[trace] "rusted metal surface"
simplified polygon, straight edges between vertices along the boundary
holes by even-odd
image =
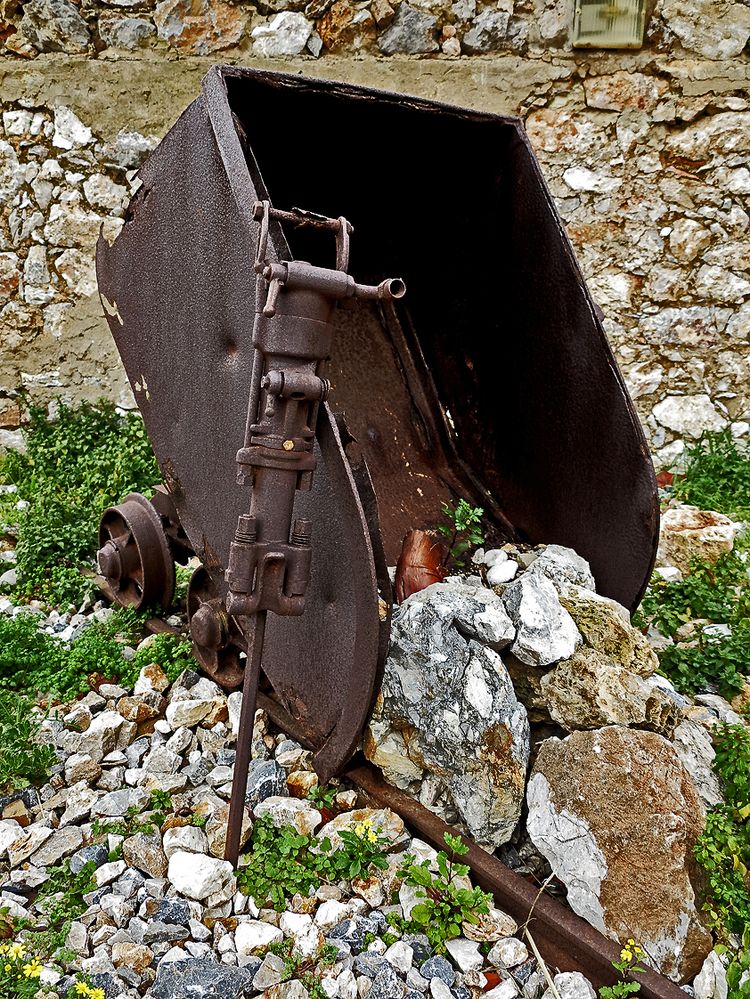
[[[330,374],[337,408],[342,409],[370,467],[379,503],[386,553],[394,565],[406,530],[434,526],[451,491],[484,507],[498,532],[530,543],[551,542],[572,546],[590,561],[600,591],[633,608],[647,581],[657,542],[658,508],[653,471],[643,435],[557,212],[519,120],[333,83],[227,67],[208,75],[202,100],[226,102],[235,116],[242,149],[225,157],[236,198],[249,177],[278,204],[313,204],[331,212],[344,210],[357,228],[355,271],[376,282],[386,261],[409,285],[408,298],[391,304],[360,302],[339,311]],[[307,258],[313,236],[301,229],[287,234],[293,255]],[[321,121],[328,135],[346,135],[347,144],[321,142]]]
[[[253,262],[257,255],[259,226],[252,211],[264,193],[249,177],[231,111],[219,93],[192,104],[141,171],[142,186],[129,209],[123,231],[112,246],[100,240],[96,261],[104,309],[131,381],[182,528],[206,571],[191,586],[191,621],[198,610],[197,641],[210,641],[216,622],[202,604],[227,601],[228,586],[224,577],[238,517],[247,511],[247,493],[236,481],[235,454],[244,441],[254,353],[251,333],[258,295]],[[299,495],[295,515],[310,522],[315,550],[304,616],[269,619],[263,670],[286,707],[310,735],[316,749],[315,764],[324,775],[341,767],[353,750],[370,709],[387,642],[387,615],[381,620],[379,606],[384,575],[376,567],[370,526],[332,412],[321,402],[313,455],[317,463],[312,491]],[[250,650],[239,642],[235,616],[222,648],[197,647],[200,662],[230,689],[240,684]],[[270,220],[267,244],[269,263],[291,263],[279,221]],[[325,228],[317,238],[331,240]]]
[[[166,609],[171,605],[174,594],[175,578],[174,560],[162,527],[162,521],[154,507],[142,494],[134,493],[126,496],[121,503],[104,511],[100,521],[98,561],[99,569],[109,582],[115,593],[117,603],[139,610],[159,605]]]

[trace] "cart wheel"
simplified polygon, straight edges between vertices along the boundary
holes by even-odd
[[[241,631],[233,617],[229,615],[215,584],[205,567],[200,567],[193,573],[188,588],[187,604],[188,616],[195,655],[208,675],[225,690],[235,690],[242,685],[246,660],[246,645]]]
[[[131,493],[118,505],[105,510],[100,520],[98,562],[100,571],[114,592],[115,600],[122,606],[140,610],[159,605],[165,609],[171,607],[175,588],[175,568],[160,517],[150,502],[141,494]]]

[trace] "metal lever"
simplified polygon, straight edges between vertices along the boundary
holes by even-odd
[[[238,858],[258,683],[267,612],[288,616],[303,614],[312,555],[312,526],[308,520],[294,520],[295,491],[311,488],[316,461],[313,447],[319,406],[327,397],[331,385],[323,375],[333,338],[333,312],[338,301],[350,298],[381,300],[402,298],[406,290],[402,279],[388,279],[375,286],[358,284],[347,272],[351,226],[345,218],[332,219],[297,210],[282,212],[272,208],[268,202],[257,202],[252,215],[261,225],[254,266],[260,282],[253,338],[255,353],[248,404],[245,440],[237,455],[241,481],[253,481],[249,513],[241,515],[228,559],[226,609],[236,620],[246,638],[248,651],[227,834],[225,857],[236,865]],[[266,258],[270,219],[332,231],[336,237],[336,268],[328,269],[302,261],[273,261]]]

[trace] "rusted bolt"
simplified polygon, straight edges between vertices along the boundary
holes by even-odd
[[[120,554],[113,542],[109,541],[98,551],[97,556],[98,565],[101,573],[108,579],[120,579],[122,572],[122,563]]]
[[[208,604],[204,602],[192,617],[190,623],[190,628],[193,639],[199,647],[215,650],[221,649],[226,644],[226,632],[225,623],[221,615]]]

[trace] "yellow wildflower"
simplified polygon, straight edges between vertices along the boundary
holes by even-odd
[[[33,958],[31,962],[27,963],[23,966],[23,973],[26,978],[39,978],[41,974],[42,968],[38,958]]]
[[[89,994],[90,999],[105,999],[105,991],[101,988],[97,987],[97,988],[90,989]]]
[[[8,952],[10,957],[15,960],[25,957],[26,951],[25,945],[20,942],[16,942],[10,947]]]
[[[75,985],[75,990],[78,995],[86,996],[90,996],[90,988],[87,983],[78,981]]]
[[[633,953],[628,947],[624,947],[621,951],[621,961],[630,962],[633,958]]]
[[[4,964],[4,971],[6,972],[10,972],[11,970],[11,966],[10,964],[6,964],[5,966]]]

